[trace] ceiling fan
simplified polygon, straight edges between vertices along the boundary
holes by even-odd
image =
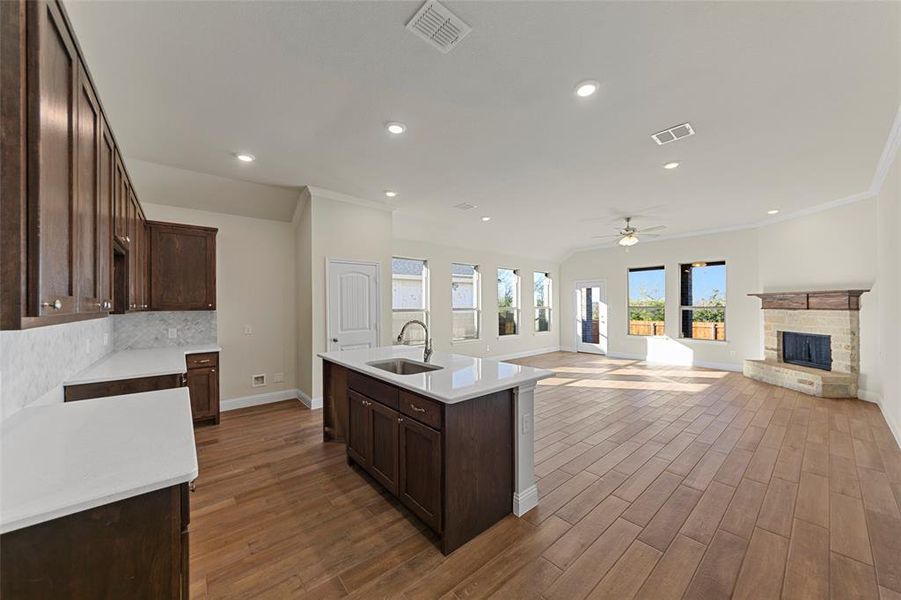
[[[631,221],[632,217],[625,217],[625,226],[621,229],[619,229],[617,234],[594,236],[593,237],[599,239],[604,239],[619,238],[618,243],[620,246],[627,247],[633,246],[639,242],[638,234],[640,233],[642,237],[656,237],[661,234],[649,233],[665,229],[666,225],[659,225],[647,228],[640,229],[631,225]]]

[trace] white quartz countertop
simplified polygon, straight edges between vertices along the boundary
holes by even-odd
[[[185,356],[191,354],[222,351],[218,345],[210,344],[206,345],[182,346],[118,351],[110,354],[64,382],[65,386],[174,374],[186,372]]]
[[[0,443],[0,534],[159,489],[194,480],[199,475],[188,391],[185,387],[165,390],[24,408],[3,422]]]
[[[438,370],[408,375],[399,375],[371,366],[366,363],[401,358],[422,363],[423,348],[396,345],[373,348],[329,352],[317,354],[321,358],[393,384],[397,386],[448,404],[455,403],[499,391],[533,383],[555,375],[552,371],[486,359],[448,353],[436,352],[431,356],[430,365],[443,367]]]

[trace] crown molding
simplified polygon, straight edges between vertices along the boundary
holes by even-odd
[[[693,237],[697,237],[750,229],[756,229],[829,210],[878,196],[897,155],[898,149],[901,144],[901,106],[900,104],[889,133],[873,177],[867,190],[828,202],[781,215],[743,224],[660,237],[652,240],[643,240],[641,244],[650,244]],[[616,242],[606,242],[601,244],[578,248],[568,251],[560,260],[561,264],[576,254],[598,250],[616,248]]]
[[[305,186],[312,198],[321,198],[348,203],[368,208],[393,212],[398,207],[382,202],[359,198],[322,188],[311,186]]]

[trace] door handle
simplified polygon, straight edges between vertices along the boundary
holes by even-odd
[[[333,338],[330,340],[334,343],[338,343],[338,338]]]

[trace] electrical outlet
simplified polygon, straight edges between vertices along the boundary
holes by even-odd
[[[261,387],[266,385],[266,375],[264,374],[252,375],[252,387]]]
[[[532,429],[532,415],[527,413],[522,416],[522,420],[521,427],[523,434],[528,434]]]
[[[109,344],[109,334],[104,333],[103,336],[103,345],[105,346]]]
[[[280,383],[284,382],[284,373],[280,372],[277,372],[273,374],[273,380],[272,378],[273,383]]]
[[[252,335],[253,331],[251,325],[245,325],[243,331],[244,335]]]
[[[177,328],[168,328],[168,338],[171,339],[175,339],[177,336]]]
[[[85,340],[85,349],[87,354],[90,354],[91,350],[91,342],[90,338],[89,338]]]

